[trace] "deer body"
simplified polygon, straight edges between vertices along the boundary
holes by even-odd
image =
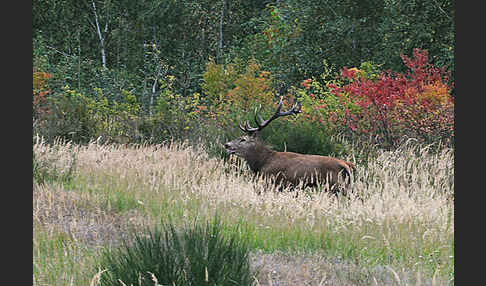
[[[315,187],[319,184],[329,184],[329,186],[333,186],[337,184],[339,180],[344,181],[348,179],[351,174],[351,169],[356,169],[353,163],[326,156],[301,154],[292,152],[280,152],[272,150],[266,146],[254,136],[249,135],[245,135],[223,145],[229,154],[235,154],[245,159],[252,171],[257,174],[262,174],[266,176],[273,176],[275,183],[280,184],[284,187],[291,185],[296,186],[301,183],[305,186]]]

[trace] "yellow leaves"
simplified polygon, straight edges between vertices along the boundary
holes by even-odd
[[[450,98],[449,91],[447,85],[443,84],[443,83],[439,81],[431,84],[429,84],[423,87],[423,91],[421,94],[422,97],[432,103],[439,104],[444,104],[448,102]]]
[[[441,105],[452,104],[452,99],[450,93],[449,87],[445,84],[440,81],[436,81],[431,83],[426,84],[421,87],[421,90],[417,90],[417,88],[411,88],[405,92],[408,98],[414,98],[417,102],[422,104],[424,103],[437,105]]]
[[[226,115],[236,110],[250,110],[255,104],[270,105],[273,103],[273,92],[271,88],[272,80],[271,73],[267,71],[262,71],[260,66],[255,60],[251,60],[245,64],[245,71],[237,71],[235,64],[219,65],[212,60],[206,65],[206,70],[203,76],[204,83],[202,85],[204,94],[207,101],[208,111],[210,113]]]
[[[44,72],[38,72],[34,71],[33,74],[33,87],[34,93],[40,92],[41,91],[47,88],[47,80],[52,76],[48,73]]]
[[[269,78],[271,74],[270,72],[266,71],[261,71],[259,75],[261,78]]]

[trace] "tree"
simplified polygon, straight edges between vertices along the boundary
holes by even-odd
[[[91,2],[94,16],[95,24],[92,23],[92,21],[89,21],[93,28],[96,32],[98,36],[100,43],[101,54],[102,60],[103,68],[107,68],[106,64],[105,43],[105,37],[102,35],[108,33],[108,21],[107,19],[102,33],[102,31],[100,27],[100,23],[96,7],[95,1],[93,0]]]

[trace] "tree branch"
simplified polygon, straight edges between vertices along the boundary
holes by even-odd
[[[446,13],[447,12],[443,10],[440,4],[441,3],[439,3],[435,0],[433,0],[436,4],[439,10],[446,16],[448,20],[451,20],[451,17]]]
[[[54,51],[63,55],[67,57],[75,57],[64,52],[60,51],[55,48],[48,45],[45,46],[48,48],[54,50]]]

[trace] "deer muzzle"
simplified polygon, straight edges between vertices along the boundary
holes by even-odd
[[[236,148],[235,150],[234,146],[231,145],[229,141],[228,143],[226,143],[224,144],[224,148],[225,148],[228,155],[234,154],[236,152]]]

